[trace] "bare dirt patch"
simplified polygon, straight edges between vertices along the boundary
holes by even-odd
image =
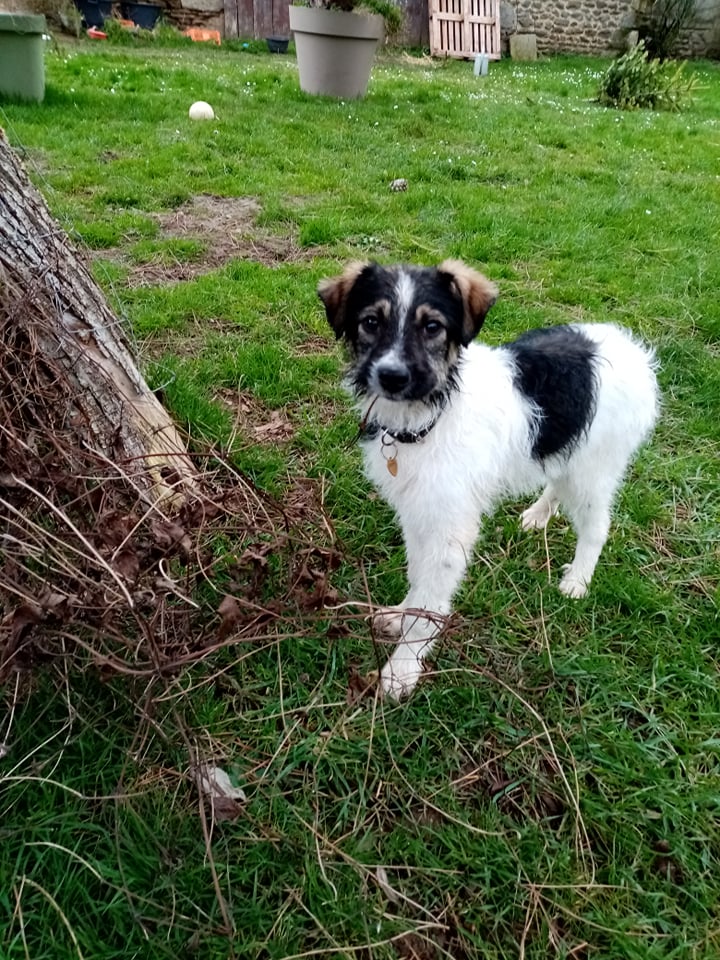
[[[567,810],[567,801],[563,797],[554,759],[547,755],[540,755],[535,770],[525,770],[521,775],[508,758],[508,753],[498,746],[488,743],[484,751],[486,755],[477,762],[471,760],[463,766],[454,782],[458,794],[468,799],[479,798],[492,803],[502,812],[519,822],[533,821],[545,823],[558,829]]]
[[[156,360],[169,353],[177,357],[198,357],[206,346],[208,335],[230,335],[238,331],[237,324],[231,320],[220,317],[195,317],[191,320],[187,320],[181,331],[173,328],[150,335],[137,344],[138,353],[143,360]]]
[[[213,397],[216,401],[231,411],[234,417],[234,429],[261,444],[275,444],[289,440],[295,434],[295,428],[282,410],[270,410],[256,397],[251,392],[234,390],[226,388],[217,391]]]
[[[249,197],[225,197],[203,194],[195,197],[175,210],[152,215],[160,227],[160,239],[190,239],[199,241],[204,248],[202,253],[190,259],[172,259],[165,250],[154,259],[142,264],[134,264],[122,248],[112,248],[95,254],[128,267],[127,284],[133,287],[165,284],[186,281],[217,268],[234,259],[245,259],[270,265],[307,259],[310,255],[300,247],[293,229],[281,235],[262,228],[256,221],[262,209],[257,199]]]
[[[297,356],[305,356],[326,355],[329,351],[331,343],[330,339],[313,334],[308,336],[303,342],[293,346],[293,353]]]

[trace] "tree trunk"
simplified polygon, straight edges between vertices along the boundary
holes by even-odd
[[[194,490],[196,475],[182,440],[168,414],[146,384],[132,356],[121,325],[76,249],[52,218],[41,195],[33,186],[0,128],[0,384],[0,471],[14,473],[19,456],[39,458],[41,449],[72,444],[99,465],[112,465],[150,500],[182,497]]]

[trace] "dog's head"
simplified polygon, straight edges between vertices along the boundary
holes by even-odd
[[[346,340],[353,359],[351,377],[354,388],[360,395],[373,394],[391,400],[438,402],[446,396],[452,383],[462,349],[476,336],[497,296],[497,289],[487,278],[459,261],[447,260],[437,267],[427,268],[355,263],[349,265],[341,276],[321,281],[318,292],[325,306],[328,320],[337,337]]]

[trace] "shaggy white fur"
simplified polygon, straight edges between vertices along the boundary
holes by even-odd
[[[391,354],[393,363],[408,349],[397,338],[365,364],[367,388],[359,399],[362,416],[381,426],[376,436],[363,442],[367,474],[397,513],[406,545],[409,591],[399,607],[379,611],[373,626],[399,642],[381,672],[382,691],[395,699],[410,694],[421,675],[423,659],[432,649],[471,558],[483,516],[491,513],[500,498],[542,491],[540,498],[522,514],[523,529],[542,529],[559,507],[568,516],[578,537],[575,555],[559,583],[562,593],[577,599],[586,593],[609,530],[612,501],[633,455],[649,434],[657,418],[658,394],[653,353],[625,330],[612,324],[581,324],[566,329],[581,332],[594,347],[594,406],[583,432],[564,450],[541,459],[533,451],[538,421],[538,406],[519,386],[516,356],[509,347],[492,348],[476,343],[458,347],[460,361],[448,399],[440,411],[429,409],[422,399],[404,400],[384,391],[378,377]],[[474,282],[488,282],[464,266],[462,280],[456,287],[466,304]],[[408,431],[421,432],[435,419],[432,428],[416,442],[399,442],[393,438]],[[399,267],[396,288],[408,302],[408,274]]]
[[[363,445],[367,473],[396,512],[404,534],[410,590],[398,610],[428,610],[446,616],[473,552],[482,517],[491,513],[500,498],[543,490],[541,497],[521,516],[524,529],[543,528],[560,506],[572,523],[578,538],[575,556],[560,581],[560,591],[575,599],[585,595],[608,534],[612,502],[632,456],[655,424],[657,391],[652,354],[620,328],[609,325],[582,325],[581,329],[599,348],[597,410],[589,429],[569,457],[559,454],[540,463],[531,456],[530,403],[514,386],[512,357],[507,352],[473,343],[467,347],[458,388],[436,426],[421,442],[396,446],[397,473],[394,477],[387,469],[387,448],[380,437]],[[422,658],[429,654],[439,630],[438,620],[397,611],[377,615],[376,628],[403,638],[381,672],[382,691],[397,697],[411,693],[422,671]],[[414,417],[381,397],[372,412],[388,430],[421,428],[423,416]]]

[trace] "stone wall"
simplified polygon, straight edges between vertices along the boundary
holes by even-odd
[[[720,0],[696,0],[696,12],[692,24],[682,37],[679,49],[679,53],[684,56],[703,56],[720,57]]]
[[[569,52],[593,54],[611,53],[626,48],[629,34],[637,27],[640,12],[652,5],[653,0],[553,0],[552,4],[544,0],[501,0],[501,19],[504,47],[506,51],[509,35],[516,32],[536,33],[538,54]],[[681,37],[677,53],[682,56],[720,56],[720,0],[696,0],[696,12],[692,25]]]
[[[501,22],[503,38],[513,33],[536,33],[538,54],[562,52],[603,53],[613,48],[613,37],[624,16],[628,13],[629,5],[628,0],[555,0],[551,3],[540,0],[501,0]]]
[[[224,0],[150,0],[150,2],[158,2],[162,4],[164,18],[180,30],[184,30],[190,27],[197,27],[212,30],[217,30],[222,36],[225,32],[224,13]]]

